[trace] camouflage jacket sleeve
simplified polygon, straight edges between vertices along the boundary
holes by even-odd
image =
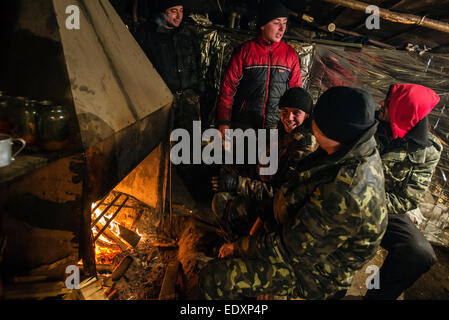
[[[283,178],[289,174],[287,172],[291,166],[293,168],[304,158],[315,151],[318,147],[315,137],[310,133],[304,133],[304,131],[296,130],[291,134],[287,134],[281,138],[279,145],[279,167],[278,172],[272,181],[278,181],[282,182]],[[275,191],[272,184],[257,179],[253,179],[246,177],[239,177],[237,189],[237,194],[246,197],[258,200],[265,200],[273,197]]]
[[[273,198],[273,188],[270,184],[256,179],[252,179],[248,177],[243,177],[239,176],[236,194],[249,198],[258,200],[262,200],[266,199]]]
[[[403,162],[399,164],[394,161],[383,161],[386,183],[387,207],[388,213],[393,214],[402,214],[417,208],[419,204],[422,200],[430,184],[434,170],[439,161],[442,148],[441,143],[435,139],[431,139],[434,145],[407,155]]]
[[[294,263],[313,264],[323,261],[333,252],[345,243],[349,237],[359,232],[361,225],[360,208],[356,200],[338,183],[330,183],[318,186],[302,207],[292,208],[294,212],[289,212],[289,219],[279,232],[253,237],[246,237],[239,239],[237,243],[238,253],[247,257],[256,257],[270,261],[274,257],[287,259]]]

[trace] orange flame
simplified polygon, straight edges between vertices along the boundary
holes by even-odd
[[[121,252],[121,248],[113,248],[102,246],[95,242],[95,256],[96,264],[113,264],[114,257]],[[120,234],[119,224],[113,220],[109,225],[108,229],[116,235],[119,236]],[[99,224],[104,225],[108,224],[105,218],[109,219],[112,217],[112,213],[110,213],[105,215],[99,220]],[[102,234],[97,238],[104,243],[113,245],[115,244]],[[92,214],[92,222],[101,214],[101,211],[98,207]],[[98,233],[97,229],[94,225],[92,228],[92,233],[95,237]],[[97,205],[93,202],[91,207],[92,209]]]

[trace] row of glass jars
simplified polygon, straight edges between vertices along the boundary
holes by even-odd
[[[68,112],[64,106],[54,104],[50,101],[40,101],[40,102],[22,97],[10,97],[0,90],[0,132],[10,134],[15,137],[23,138],[29,146],[37,145],[42,149],[48,151],[54,151],[66,148],[69,143],[70,133]]]

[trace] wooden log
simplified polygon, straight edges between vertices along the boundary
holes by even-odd
[[[132,262],[133,262],[133,258],[130,256],[126,256],[119,264],[114,270],[111,276],[112,280],[115,281],[119,280],[128,269]]]
[[[178,247],[177,244],[173,243],[162,243],[156,242],[158,243],[151,243],[150,246],[152,246],[162,248],[176,248]]]
[[[393,22],[405,24],[412,24],[425,27],[447,33],[449,33],[449,24],[432,19],[427,18],[424,16],[422,17],[410,14],[405,14],[393,12],[389,10],[383,8],[379,8],[379,16],[384,19]],[[366,12],[366,8],[371,5],[360,1],[349,0],[323,0],[326,2],[331,3],[353,9],[359,11]]]
[[[139,242],[141,238],[138,234],[133,231],[128,229],[125,227],[119,224],[120,236],[123,239],[134,248],[136,247]]]
[[[112,273],[113,269],[114,269],[113,265],[109,264],[96,264],[96,268],[97,272],[108,272]],[[79,266],[78,266],[81,272],[83,272],[84,271],[84,267],[85,266],[81,265]]]
[[[129,249],[129,246],[125,243],[117,236],[111,231],[109,230],[111,229],[106,228],[103,233],[104,235],[113,241],[119,246],[122,251],[125,251]],[[102,230],[104,227],[99,221],[96,226]]]
[[[180,265],[179,261],[176,260],[169,263],[166,270],[161,289],[159,296],[159,300],[174,300],[176,297],[175,289],[176,287],[176,283],[178,275],[179,265]]]

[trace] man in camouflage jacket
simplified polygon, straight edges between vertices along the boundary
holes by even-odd
[[[220,250],[221,258],[207,265],[200,273],[199,290],[203,299],[237,299],[265,294],[284,295],[309,299],[321,299],[336,298],[350,286],[353,274],[374,256],[387,225],[385,204],[384,181],[381,161],[374,138],[377,123],[374,117],[374,104],[370,95],[361,90],[344,87],[334,87],[325,92],[318,101],[314,111],[313,132],[321,148],[301,162],[296,171],[292,171],[289,180],[285,182],[275,196],[273,207],[273,215],[280,224],[277,231],[250,237],[241,237],[235,243],[224,244]]]
[[[310,116],[313,108],[313,100],[307,91],[300,87],[295,87],[287,90],[281,98],[279,105],[281,112],[281,118],[278,128],[280,137],[278,147],[278,172],[273,176],[246,176],[230,173],[224,170],[217,181],[212,181],[215,185],[214,191],[220,191],[214,195],[212,206],[214,213],[225,222],[230,233],[241,234],[247,234],[251,227],[249,223],[253,222],[253,218],[264,213],[266,207],[271,208],[270,202],[273,198],[276,189],[288,178],[290,170],[295,170],[298,163],[304,158],[316,150],[318,145],[312,132]]]
[[[382,121],[376,134],[376,138],[383,165],[385,177],[385,188],[387,199],[387,209],[389,214],[387,230],[380,246],[388,250],[388,255],[380,271],[380,288],[368,290],[365,299],[395,299],[406,289],[410,286],[437,261],[435,254],[431,246],[405,213],[417,208],[429,186],[435,168],[439,162],[442,146],[438,140],[428,129],[429,124],[427,115],[440,100],[437,94],[429,88],[413,84],[396,84],[391,86],[378,117]]]

